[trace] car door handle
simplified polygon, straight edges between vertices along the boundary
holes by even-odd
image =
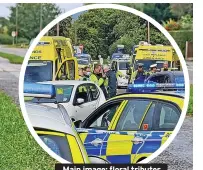
[[[136,137],[130,141],[134,143],[134,144],[138,144],[143,142],[144,140],[142,138]]]
[[[97,146],[103,143],[105,141],[101,140],[103,139],[97,138],[91,142],[92,145]]]

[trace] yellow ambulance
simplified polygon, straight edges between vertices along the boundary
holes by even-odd
[[[73,54],[73,48],[72,50],[71,40],[68,38],[63,37],[59,36],[45,36],[40,39],[40,40],[37,45],[32,52],[26,69],[24,81],[27,82],[40,82],[44,81],[65,80],[77,80],[79,79],[78,70],[78,64],[76,59]]]

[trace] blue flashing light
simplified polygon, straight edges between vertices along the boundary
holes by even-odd
[[[144,83],[136,84],[129,84],[128,87],[127,91],[130,92],[142,93],[145,92],[152,92],[158,90],[165,89],[165,90],[169,89],[168,90],[172,89],[177,90],[184,90],[185,86],[185,84],[183,83],[146,83],[142,84]]]
[[[30,83],[24,83],[24,93],[33,94],[33,96],[35,95],[39,95],[39,94],[43,95],[47,95],[51,97],[55,96],[56,94],[54,85],[48,84],[31,83]]]

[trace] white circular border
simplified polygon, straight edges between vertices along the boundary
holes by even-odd
[[[147,15],[135,9],[128,7],[120,5],[112,4],[91,4],[93,5],[88,5],[77,8],[69,11],[61,15],[46,26],[38,35],[28,50],[24,59],[21,69],[19,81],[19,96],[20,104],[23,116],[26,123],[31,133],[40,146],[51,156],[58,161],[62,163],[69,163],[64,159],[57,155],[48,148],[42,141],[36,133],[33,127],[32,126],[27,114],[26,111],[23,93],[24,85],[24,76],[27,64],[30,56],[34,48],[43,35],[44,35],[55,25],[62,20],[69,16],[76,14],[76,13],[92,9],[110,8],[125,11],[134,14],[148,21],[160,30],[168,39],[176,51],[180,59],[183,69],[185,80],[185,95],[184,106],[178,123],[172,134],[166,142],[155,152],[150,156],[142,161],[140,162],[143,163],[147,163],[156,157],[167,148],[172,141],[175,137],[180,129],[184,120],[186,114],[189,101],[190,88],[189,85],[189,76],[186,64],[183,56],[181,51],[175,41],[169,33],[156,21]]]

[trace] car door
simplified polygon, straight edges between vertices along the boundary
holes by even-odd
[[[178,122],[181,112],[181,110],[173,103],[154,100],[151,106],[151,111],[148,111],[143,120],[140,130],[138,134],[146,135],[146,136],[141,147],[137,150],[136,154],[133,159],[132,163],[136,163],[142,160],[150,155],[160,148],[170,136]],[[154,111],[152,111],[152,108],[154,108]]]
[[[90,113],[91,113],[99,106],[100,100],[100,94],[99,89],[95,86],[97,85],[93,84],[87,83],[89,93],[91,102],[90,103],[90,110],[91,108]]]
[[[115,119],[116,115],[118,115],[123,106],[125,102],[125,100],[117,100],[115,101],[111,101],[107,102],[94,111],[87,119],[83,122],[82,127],[77,129],[86,149],[88,156],[98,156],[105,159],[105,151],[102,145],[106,146],[106,141],[107,141],[110,134],[108,130],[111,121]]]
[[[133,163],[134,158],[139,150],[142,146],[144,141],[147,137],[148,132],[141,133],[139,132],[145,115],[149,112],[154,113],[155,105],[152,100],[148,99],[137,98],[133,98],[127,100],[124,107],[122,111],[115,121],[113,122],[111,127],[109,129],[110,131],[114,131],[115,132],[110,134],[107,142],[106,143],[106,158],[109,162],[114,163]]]
[[[92,101],[89,89],[89,85],[85,83],[86,84],[82,84],[78,86],[76,90],[75,95],[73,102],[73,106],[75,107],[75,120],[82,120],[82,121],[89,116],[89,115],[95,108],[95,101]],[[85,101],[82,103],[78,103],[77,100],[79,99],[83,99]]]
[[[93,153],[89,152],[94,149],[91,148],[94,147],[90,141],[86,140],[87,137],[91,136],[100,134],[104,135],[98,140],[95,136],[93,141],[92,137],[91,140],[92,141],[100,143],[99,148],[97,148],[97,155],[107,160],[112,163],[130,163],[132,162],[137,151],[142,145],[141,141],[136,140],[141,140],[147,136],[145,134],[137,135],[137,130],[139,130],[144,116],[149,110],[154,110],[150,109],[152,101],[148,99],[134,99],[132,100],[123,100],[121,104],[117,110],[119,110],[113,117],[112,119],[109,119],[109,116],[103,111],[104,114],[97,118],[92,124],[98,125],[97,126],[93,126],[87,123],[84,126],[84,128],[94,128],[94,132],[90,130],[91,131],[86,131],[85,137],[81,133],[88,155]],[[99,122],[99,124],[95,123],[99,121],[106,125],[109,121],[108,127],[103,128]],[[133,116],[134,112],[136,112],[135,119]],[[91,120],[91,116],[88,121]],[[104,130],[99,130],[102,129]]]

